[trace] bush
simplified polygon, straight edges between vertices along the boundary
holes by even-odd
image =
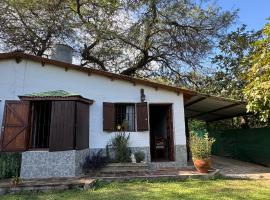
[[[5,153],[1,152],[0,155],[0,179],[7,178],[18,177],[20,176],[21,158],[21,154],[19,153]]]
[[[84,162],[82,167],[85,172],[87,172],[92,169],[93,170],[98,170],[106,166],[108,162],[108,158],[105,156],[103,156],[103,150],[99,150],[97,153],[93,153],[93,154],[91,157],[90,155],[86,157],[85,162]]]
[[[210,158],[211,156],[211,154],[212,146],[215,141],[215,139],[211,138],[208,137],[208,133],[206,133],[205,132],[204,137],[200,137],[193,132],[191,132],[190,143],[190,147],[193,159],[203,159]]]
[[[136,162],[140,163],[140,162],[144,161],[145,157],[145,153],[143,151],[139,151],[134,154],[136,161]]]
[[[111,144],[115,152],[115,162],[123,163],[130,162],[131,162],[130,158],[131,154],[131,152],[129,148],[129,136],[130,135],[126,136],[125,132],[119,132],[121,133],[117,133],[113,139],[112,137]]]

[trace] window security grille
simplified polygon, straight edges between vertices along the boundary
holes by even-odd
[[[128,131],[135,131],[135,105],[133,104],[115,104],[115,129],[119,131],[121,130]]]

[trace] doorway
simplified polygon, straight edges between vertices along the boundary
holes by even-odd
[[[45,149],[49,148],[50,129],[51,121],[51,116],[52,102],[50,101],[32,101],[31,104],[31,117],[32,115],[31,121],[32,127],[31,125],[30,141],[29,148],[32,149]]]
[[[170,104],[150,104],[149,107],[150,129],[150,144],[151,160],[152,162],[167,161],[174,161],[174,145],[173,134],[172,109],[172,105]]]

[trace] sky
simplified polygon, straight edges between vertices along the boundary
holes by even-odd
[[[221,6],[223,9],[228,10],[232,10],[239,9],[238,13],[239,17],[235,25],[233,25],[232,30],[233,30],[237,27],[242,24],[246,24],[247,25],[247,29],[251,30],[252,29],[258,30],[262,28],[267,22],[267,20],[266,19],[270,17],[270,0],[216,0],[217,4]]]

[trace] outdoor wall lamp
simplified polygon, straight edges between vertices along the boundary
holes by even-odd
[[[141,95],[140,99],[141,97],[141,102],[145,102],[146,97],[144,93],[144,89],[142,88],[140,91]]]

